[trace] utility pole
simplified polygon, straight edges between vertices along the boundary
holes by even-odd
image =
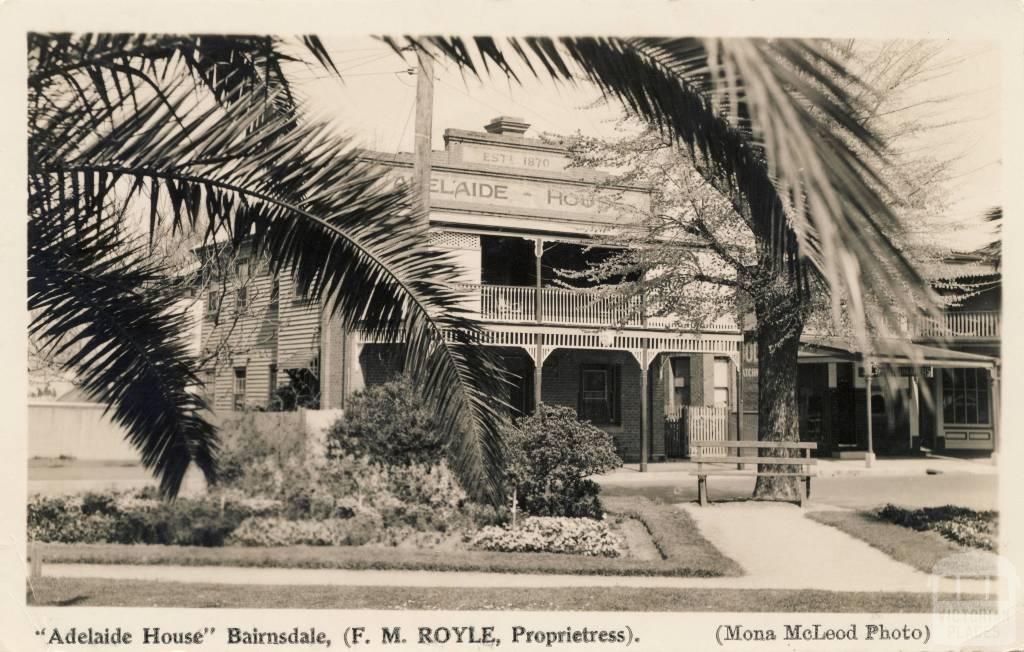
[[[430,207],[431,155],[432,112],[433,100],[433,61],[429,53],[417,47],[418,68],[417,73],[416,100],[414,167],[414,180],[418,201],[418,207],[421,211],[424,221],[428,219]]]

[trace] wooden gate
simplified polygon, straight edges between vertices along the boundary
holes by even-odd
[[[666,456],[670,458],[689,457],[692,442],[729,440],[729,430],[728,425],[729,411],[727,407],[681,406],[676,417],[667,417],[665,422]],[[706,448],[704,452],[708,455],[726,455],[725,449],[715,448]]]

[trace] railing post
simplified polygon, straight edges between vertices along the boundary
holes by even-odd
[[[541,237],[534,240],[535,266],[535,290],[536,294],[535,299],[535,321],[540,324],[543,320],[542,299],[542,261],[544,240]]]
[[[641,353],[640,359],[641,375],[641,415],[640,424],[641,446],[641,454],[640,471],[643,472],[647,471],[649,452],[648,434],[650,417],[649,418],[648,393],[649,352],[645,341]]]
[[[543,360],[543,334],[538,332],[535,336],[535,342],[536,346],[535,351],[534,394],[535,411],[539,407],[542,401],[542,382]]]

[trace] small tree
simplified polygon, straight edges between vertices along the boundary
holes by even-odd
[[[622,465],[622,461],[616,453],[611,435],[578,418],[576,412],[571,408],[541,404],[534,413],[517,419],[506,431],[506,478],[516,504],[528,514],[540,516],[563,516],[601,518],[603,514],[598,498],[599,486],[587,476],[608,471]]]
[[[437,463],[446,456],[447,448],[436,413],[426,403],[409,380],[401,379],[366,388],[354,394],[342,418],[333,425],[328,434],[328,446],[345,453],[368,456],[375,461],[394,464]]]

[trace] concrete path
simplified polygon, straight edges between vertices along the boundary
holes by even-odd
[[[910,566],[894,560],[882,552],[839,530],[806,518],[802,509],[793,504],[745,501],[741,502],[712,504],[708,506],[680,505],[694,519],[704,536],[724,554],[739,563],[759,586],[778,588],[793,588],[859,591],[901,591],[918,592],[931,590],[933,577]],[[968,590],[966,581],[961,581],[961,590],[985,591],[985,581],[971,581],[978,586]],[[940,580],[941,590],[956,590],[956,581]]]
[[[52,576],[239,584],[440,587],[585,587],[710,588],[755,589],[815,589],[841,591],[930,592],[988,592],[986,581],[937,579],[901,563],[838,530],[807,519],[798,507],[786,504],[745,502],[713,505],[708,507],[680,506],[692,515],[706,538],[747,570],[742,577],[716,578],[526,574],[469,572],[401,571],[219,567],[66,564],[43,564],[43,575]]]

